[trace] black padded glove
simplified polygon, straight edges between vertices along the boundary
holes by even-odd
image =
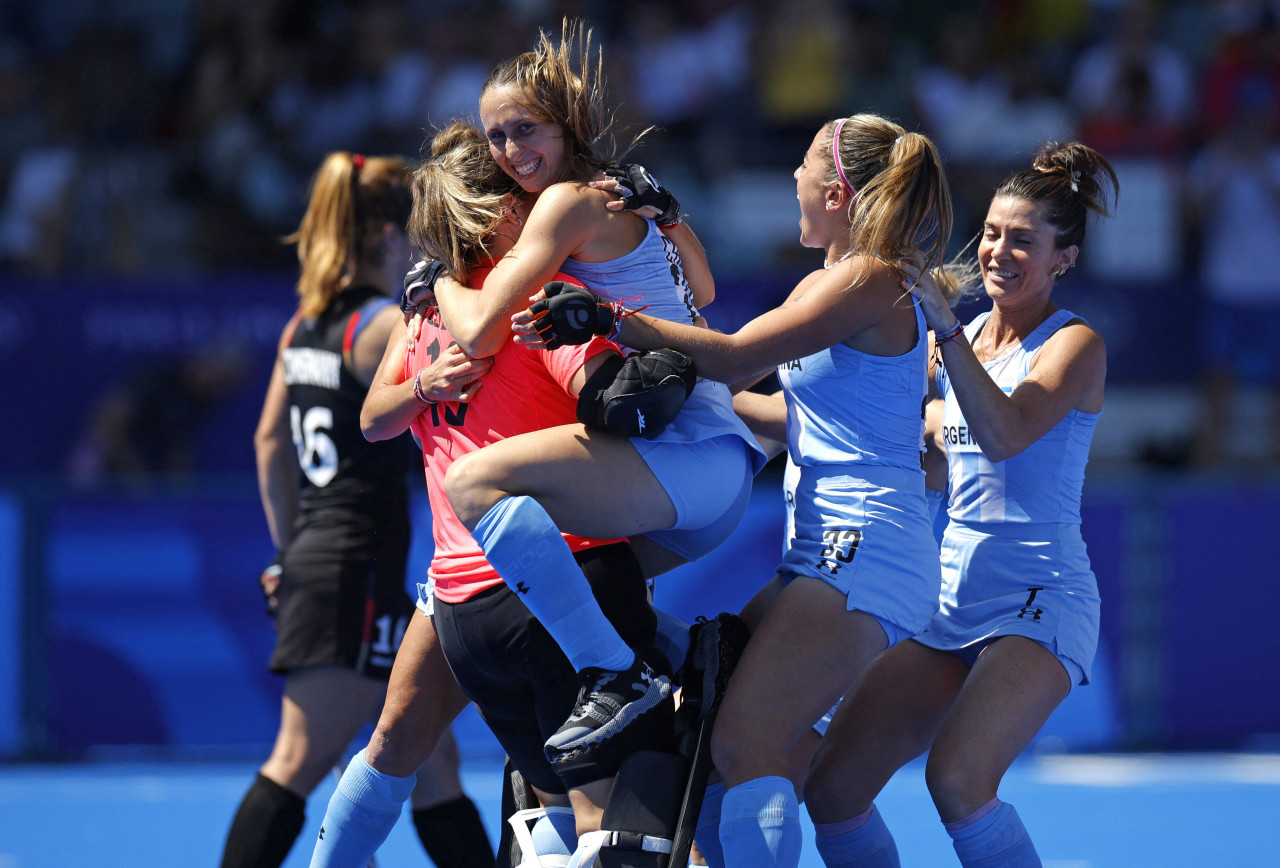
[[[644,207],[653,207],[660,212],[654,221],[661,227],[669,227],[681,222],[679,203],[671,192],[662,186],[654,176],[640,164],[631,163],[603,169],[606,176],[618,182],[620,186],[616,192],[623,197],[625,211],[634,211]]]
[[[401,310],[407,314],[415,310],[421,302],[425,300],[433,294],[435,281],[444,270],[443,265],[438,261],[431,258],[417,261],[405,275],[403,283],[403,291],[400,303]]]
[[[589,289],[560,281],[554,281],[543,286],[546,297],[531,304],[529,310],[535,315],[532,324],[548,350],[564,345],[579,345],[588,343],[594,335],[612,337],[622,309],[616,303],[608,302]]]

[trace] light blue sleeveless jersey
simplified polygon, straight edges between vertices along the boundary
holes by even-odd
[[[699,314],[693,302],[692,291],[686,280],[677,246],[660,231],[652,221],[646,221],[647,233],[639,246],[626,256],[603,262],[584,262],[571,258],[564,263],[561,270],[580,280],[605,299],[620,302],[633,311],[645,305],[644,314],[660,319],[691,324]]]
[[[640,245],[628,255],[606,262],[584,262],[573,259],[565,260],[561,270],[578,279],[606,300],[621,302],[630,309],[644,308],[645,315],[691,325],[698,315],[676,246],[651,221],[647,221],[647,233]],[[733,410],[732,397],[726,384],[700,378],[678,416],[651,442],[696,442],[727,434],[739,436],[748,447],[754,474],[767,462],[758,442]]]
[[[927,382],[927,331],[923,315],[915,308],[917,343],[906,353],[893,357],[872,356],[841,343],[779,367],[779,375],[787,405],[788,454],[799,470],[790,472],[787,481],[792,500],[788,539],[778,571],[785,582],[801,576],[823,580],[845,596],[846,609],[863,611],[877,619],[891,645],[924,629],[937,606],[940,578],[937,544],[931,532],[921,461],[923,445],[923,405]]]
[[[944,438],[948,455],[951,497],[947,515],[953,520],[971,524],[992,523],[1042,524],[1047,523],[1080,524],[1080,501],[1089,449],[1099,415],[1071,410],[1056,426],[1019,454],[996,464],[988,460],[971,434],[943,366],[936,372],[938,388],[945,400]],[[1068,310],[1057,310],[1016,348],[982,366],[1007,395],[1026,377],[1037,353],[1052,334],[1077,316]],[[971,344],[991,314],[982,313],[965,330]]]
[[[1099,634],[1100,599],[1080,529],[1080,503],[1087,453],[1099,414],[1069,412],[1055,427],[1017,456],[998,463],[989,462],[973,439],[944,371],[938,370],[938,385],[945,399],[944,424],[952,495],[942,549],[943,586],[938,609],[926,630],[915,638],[921,645],[955,653],[971,664],[987,643],[1002,636],[1019,635],[1042,644],[1060,660],[1073,684],[1088,683]],[[1063,309],[1054,313],[1012,351],[983,365],[989,376],[1008,394],[1027,376],[1036,354],[1053,333],[1077,316]],[[965,331],[972,343],[990,315],[982,313]]]
[[[921,455],[923,448],[923,405],[927,384],[927,327],[920,309],[916,305],[917,343],[908,353],[891,358],[860,352],[842,343],[778,367],[778,374],[786,398],[788,453],[801,466],[863,464],[896,467],[922,474]]]

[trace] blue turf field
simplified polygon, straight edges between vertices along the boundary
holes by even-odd
[[[1274,829],[1280,817],[1280,754],[1231,754],[1058,755],[1020,760],[1006,778],[1001,797],[1015,804],[1033,834],[1047,868],[1200,868],[1204,866],[1280,866],[1280,838]],[[217,866],[223,834],[257,763],[240,760],[220,762],[114,761],[80,764],[0,766],[0,868],[132,868]],[[904,866],[949,866],[957,864],[945,834],[935,819],[922,782],[923,765],[919,761],[901,770],[877,802],[895,833]],[[496,841],[501,758],[485,752],[464,758],[464,783],[479,805]],[[382,868],[428,865],[408,822],[400,823],[379,855]],[[304,868],[333,782],[328,782],[312,797],[305,831],[286,866]],[[806,844],[803,868],[822,865],[811,845]]]

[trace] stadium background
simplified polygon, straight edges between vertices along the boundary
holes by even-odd
[[[1123,189],[1117,219],[1097,231],[1058,299],[1094,322],[1109,343],[1109,390],[1086,482],[1083,530],[1102,590],[1105,616],[1096,685],[1071,697],[1035,744],[1036,751],[1276,749],[1280,733],[1280,632],[1272,628],[1280,499],[1274,380],[1241,381],[1218,455],[1196,455],[1209,372],[1202,349],[1202,314],[1212,280],[1204,255],[1219,222],[1196,198],[1196,173],[1206,155],[1261,117],[1258,162],[1277,159],[1280,65],[1276,3],[1247,1],[991,0],[976,3],[701,0],[678,2],[179,0],[74,0],[37,4],[0,0],[0,357],[5,363],[0,458],[0,758],[60,760],[136,755],[192,758],[264,756],[275,728],[280,682],[264,670],[271,637],[254,578],[272,554],[255,489],[251,437],[279,330],[293,308],[291,250],[279,242],[301,215],[307,177],[328,149],[417,154],[431,126],[472,112],[480,84],[495,60],[527,48],[539,25],[557,28],[562,13],[586,16],[602,41],[620,131],[659,126],[633,153],[679,194],[718,275],[712,324],[728,331],[775,302],[817,260],[797,245],[793,169],[819,122],[858,110],[879,111],[934,136],[946,157],[957,202],[956,250],[976,232],[992,185],[1044,138],[1080,138],[1114,159]],[[659,581],[658,602],[687,617],[735,608],[769,574],[781,543],[777,471],[761,476],[747,520],[724,549]],[[1263,306],[1280,307],[1279,236],[1269,250],[1253,250]],[[430,557],[425,494],[418,490],[414,576]],[[465,750],[492,750],[480,723],[467,717],[458,731]]]

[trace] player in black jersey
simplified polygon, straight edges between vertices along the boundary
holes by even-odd
[[[415,451],[407,437],[373,444],[365,440],[358,425],[361,405],[400,311],[393,301],[413,252],[404,230],[412,207],[408,165],[398,158],[335,152],[326,159],[313,179],[308,209],[297,232],[285,240],[298,245],[300,307],[284,330],[255,438],[259,487],[271,535],[280,554],[261,579],[278,633],[270,670],[286,677],[281,722],[273,750],[243,799],[226,839],[222,867],[265,868],[281,865],[304,824],[305,799],[337,762],[365,722],[377,719],[398,646],[414,608],[404,584],[410,536],[406,477]],[[420,774],[413,798],[413,818],[427,853],[439,868],[459,868],[492,863],[494,856],[477,810],[460,786],[456,746],[448,733]],[[443,703],[460,710],[467,702],[451,679],[438,679]]]

